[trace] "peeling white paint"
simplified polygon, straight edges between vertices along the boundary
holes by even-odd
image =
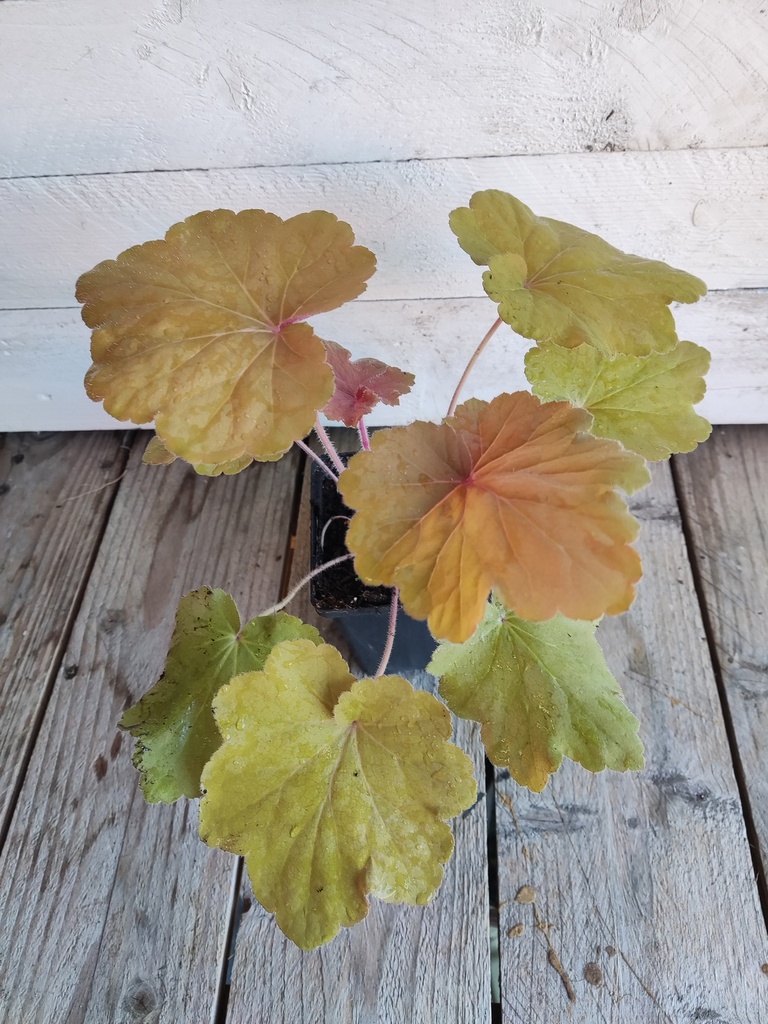
[[[347,346],[356,357],[375,356],[416,373],[416,387],[395,408],[379,407],[370,418],[372,425],[406,423],[418,418],[438,421],[444,414],[464,365],[496,314],[488,298],[419,301],[358,301],[314,319],[319,334]],[[113,429],[118,424],[84,394],[83,377],[89,365],[89,333],[76,309],[30,310],[0,313],[0,346],[7,356],[0,379],[0,430]],[[695,306],[681,306],[674,310],[681,335],[708,346],[714,353],[708,392],[698,411],[717,423],[768,422],[768,291],[711,293]],[[474,369],[464,395],[490,399],[503,390],[527,388],[523,370],[523,356],[530,344],[505,327],[497,335]],[[34,397],[42,394],[50,396],[46,402]]]
[[[473,156],[701,147],[726,148],[768,144],[768,17],[757,0],[743,0],[730,11],[718,0],[637,0],[597,4],[592,0],[418,0],[260,0],[134,0],[129,6],[110,0],[18,0],[0,4],[0,96],[13,99],[0,105],[0,176]]]
[[[40,429],[108,426],[112,422],[79,391],[87,358],[68,311],[77,274],[133,244],[162,235],[170,224],[204,207],[266,207],[286,216],[311,208],[329,208],[352,223],[360,241],[377,251],[380,266],[365,298],[329,321],[349,348],[409,355],[417,337],[416,368],[425,380],[447,380],[474,322],[481,293],[480,273],[460,251],[447,226],[447,214],[479,188],[500,187],[518,194],[538,212],[579,223],[626,249],[684,266],[734,298],[695,308],[715,313],[712,322],[684,310],[699,341],[712,335],[716,357],[705,411],[722,422],[768,420],[765,300],[741,289],[768,287],[768,217],[765,195],[768,165],[768,14],[764,0],[742,0],[730,11],[718,0],[333,0],[118,0],[15,0],[0,4],[0,179],[0,355],[0,421]],[[403,415],[437,416],[445,395],[438,389],[418,392],[403,404]],[[497,383],[489,363],[478,379],[479,390]]]
[[[500,187],[516,194],[536,211],[593,230],[626,251],[664,260],[701,276],[712,289],[768,287],[768,206],[764,196],[768,174],[768,148],[736,151],[687,151],[659,153],[612,153],[301,167],[85,176],[0,181],[0,308],[70,306],[76,277],[103,259],[112,258],[128,247],[163,235],[173,223],[205,208],[265,208],[285,217],[310,209],[328,209],[351,224],[359,240],[375,251],[380,265],[366,293],[370,299],[447,298],[482,294],[481,272],[459,248],[447,224],[450,210],[467,203],[474,190]]]

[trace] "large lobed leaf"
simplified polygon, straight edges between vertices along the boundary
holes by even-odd
[[[142,791],[149,802],[172,802],[182,796],[193,798],[200,796],[200,778],[203,767],[222,741],[214,720],[212,701],[221,687],[239,673],[262,669],[272,648],[282,641],[303,638],[317,645],[322,642],[316,629],[285,613],[251,619],[242,628],[234,599],[222,590],[203,587],[182,598],[178,606],[175,628],[164,671],[158,683],[135,705],[125,712],[119,724],[137,739],[134,763],[141,774]]]
[[[486,292],[499,306],[499,316],[524,337],[571,347],[586,343],[609,355],[618,352],[641,354],[672,349],[677,340],[673,317],[667,306],[673,301],[694,302],[707,291],[702,281],[667,264],[623,253],[598,236],[563,222],[537,216],[524,204],[504,191],[488,190],[474,194],[468,207],[454,210],[449,222],[460,244],[476,264],[489,266],[482,278]]]
[[[588,345],[568,350],[551,344],[529,350],[525,360],[526,373],[535,394],[546,400],[565,400],[588,410],[594,418],[592,433],[620,441],[624,446],[650,460],[662,460],[674,453],[690,452],[711,433],[711,424],[693,411],[693,405],[702,399],[706,389],[704,377],[709,367],[710,356],[707,350],[684,340],[669,352],[645,356],[619,355],[609,358]]]
[[[560,616],[539,624],[517,618],[497,600],[492,600],[476,633],[464,644],[441,643],[427,670],[440,677],[440,693],[457,716],[482,722],[482,737],[489,759],[499,767],[506,767],[518,783],[540,792],[566,756],[591,771],[639,769],[643,767],[642,746],[637,736],[638,722],[625,705],[620,689],[607,666],[596,639],[594,623],[572,621]]]
[[[451,726],[449,711],[432,695],[414,690],[408,682],[396,676],[356,681],[336,649],[295,640],[274,648],[262,672],[240,675],[220,691],[214,702],[216,719],[225,741],[204,769],[200,821],[201,836],[207,843],[245,856],[256,898],[275,915],[279,926],[300,948],[309,949],[331,940],[338,931],[362,920],[368,912],[367,893],[389,902],[424,904],[435,894],[454,843],[447,820],[473,804],[477,794],[470,758],[450,742]]]
[[[325,341],[327,359],[334,372],[335,384],[333,396],[322,412],[330,419],[343,422],[346,426],[355,427],[380,401],[391,406],[398,405],[400,397],[409,392],[415,380],[414,375],[372,358],[365,358],[352,361],[350,351],[337,343]]]
[[[165,238],[126,250],[114,261],[104,261],[79,279],[77,291],[86,324],[92,328],[92,366],[86,377],[87,393],[118,419],[144,423],[154,419],[159,437],[171,452],[195,464],[217,465],[250,456],[262,460],[274,460],[311,429],[316,414],[333,394],[333,374],[326,362],[324,344],[302,320],[337,307],[360,294],[376,266],[372,252],[354,244],[353,230],[330,213],[315,211],[285,220],[260,210],[202,212],[170,228]]]
[[[356,510],[346,539],[359,575],[368,583],[398,586],[404,608],[416,618],[427,618],[433,635],[460,643],[469,638],[482,618],[491,587],[521,617],[533,620],[547,619],[559,611],[574,619],[592,619],[626,610],[634,596],[633,584],[641,577],[640,556],[629,546],[639,528],[614,488],[632,492],[649,481],[644,461],[612,442],[587,435],[591,416],[565,403],[544,404],[527,392],[499,396],[490,403],[471,399],[440,425],[421,422],[376,433],[371,452],[357,453],[339,482],[345,503]]]

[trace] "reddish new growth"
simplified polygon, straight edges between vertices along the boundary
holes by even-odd
[[[415,379],[414,375],[388,365],[374,358],[365,358],[352,361],[348,350],[334,342],[325,341],[327,360],[333,370],[335,378],[335,390],[331,399],[322,411],[331,420],[343,422],[346,426],[353,427],[380,402],[390,405],[397,405],[401,396],[409,391]]]

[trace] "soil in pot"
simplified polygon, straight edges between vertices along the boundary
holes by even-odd
[[[310,585],[310,598],[317,612],[338,622],[362,670],[369,675],[376,673],[386,642],[392,593],[389,588],[366,585],[357,575],[351,559],[325,571],[314,578]],[[349,521],[353,513],[343,502],[334,483],[316,464],[312,462],[310,495],[311,513],[311,569],[347,553],[345,538]],[[413,619],[399,606],[395,639],[387,670],[391,673],[425,669],[435,649],[436,643],[425,622]]]

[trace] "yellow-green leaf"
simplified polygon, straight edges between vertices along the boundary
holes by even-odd
[[[662,460],[674,453],[690,452],[711,433],[711,424],[692,409],[703,397],[706,389],[704,377],[709,367],[710,356],[707,350],[690,342],[681,342],[670,352],[645,356],[617,355],[610,359],[588,345],[565,349],[551,344],[530,350],[525,358],[526,373],[535,394],[546,400],[565,400],[589,410],[594,419],[591,433],[620,441],[624,446],[650,460]]]
[[[113,261],[105,261],[81,277],[76,288],[86,324],[92,328],[92,366],[86,377],[87,393],[118,419],[144,423],[154,419],[158,435],[168,450],[194,464],[217,465],[250,456],[263,461],[274,460],[311,429],[316,414],[334,393],[333,370],[326,364],[324,343],[303,320],[338,306],[362,293],[376,263],[368,249],[355,245],[351,228],[331,214],[318,210],[285,220],[260,210],[202,212],[170,228],[165,238],[129,249]]]
[[[706,292],[706,286],[696,277],[662,263],[621,252],[597,236],[570,224],[534,215],[526,205],[504,191],[490,190],[474,194],[468,208],[459,208],[451,213],[450,224],[460,243],[476,264],[489,266],[482,279],[487,293],[499,306],[499,316],[523,337],[570,347],[586,343],[607,354],[622,352],[641,354],[672,349],[678,339],[669,305],[673,301],[694,302]]]
[[[235,475],[243,470],[253,462],[253,458],[247,454],[239,458],[226,463],[210,464],[196,464],[192,467],[201,475],[213,477],[220,475]],[[142,459],[143,464],[156,465],[171,465],[178,457],[168,450],[160,438],[156,435],[149,441]]]
[[[214,703],[216,719],[225,741],[203,771],[205,794],[200,806],[200,831],[205,842],[245,856],[254,894],[289,938],[305,950],[332,940],[339,930],[361,921],[368,913],[367,893],[388,902],[427,903],[437,890],[454,843],[447,820],[473,804],[477,792],[470,759],[448,740],[451,734],[450,714],[441,702],[396,676],[356,681],[336,649],[299,641],[282,643],[269,656],[263,672],[240,675],[220,691]]]
[[[221,687],[237,674],[262,668],[271,649],[281,641],[302,638],[319,645],[322,641],[316,629],[285,613],[251,619],[241,630],[240,617],[232,597],[222,590],[203,587],[181,598],[177,612],[175,629],[164,672],[155,686],[146,693],[138,703],[125,712],[119,724],[137,739],[134,762],[141,775],[142,791],[149,802],[172,802],[182,796],[195,797],[200,796],[200,777],[204,765],[222,742],[215,724],[211,702]]]
[[[617,614],[629,608],[641,570],[639,555],[629,546],[639,528],[615,489],[631,492],[649,482],[645,462],[613,442],[588,435],[590,415],[565,403],[542,403],[528,392],[500,395],[490,403],[470,399],[441,424],[419,422],[375,433],[371,450],[354,455],[339,482],[345,504],[356,510],[346,538],[358,573],[365,582],[399,587],[403,606],[415,618],[427,618],[432,635],[459,643],[469,638],[481,620],[492,587],[520,615],[533,620],[547,619],[559,611],[573,618],[594,619],[605,613]]]
[[[149,465],[170,465],[178,458],[175,454],[169,451],[157,435],[154,435],[149,441],[142,457],[142,463]]]
[[[236,459],[223,463],[205,464],[207,463],[196,463],[193,467],[197,473],[204,476],[215,477],[222,475],[236,475],[249,466],[254,461],[252,456],[248,455],[244,455]]]
[[[440,677],[440,693],[456,716],[482,722],[482,738],[491,762],[507,769],[517,782],[539,792],[566,756],[594,772],[608,768],[619,771],[643,768],[642,745],[637,735],[638,721],[625,705],[621,691],[608,668],[594,634],[596,624],[572,621],[559,615],[547,622],[535,623],[519,619],[494,599],[476,633],[464,644],[441,643],[427,670]]]

